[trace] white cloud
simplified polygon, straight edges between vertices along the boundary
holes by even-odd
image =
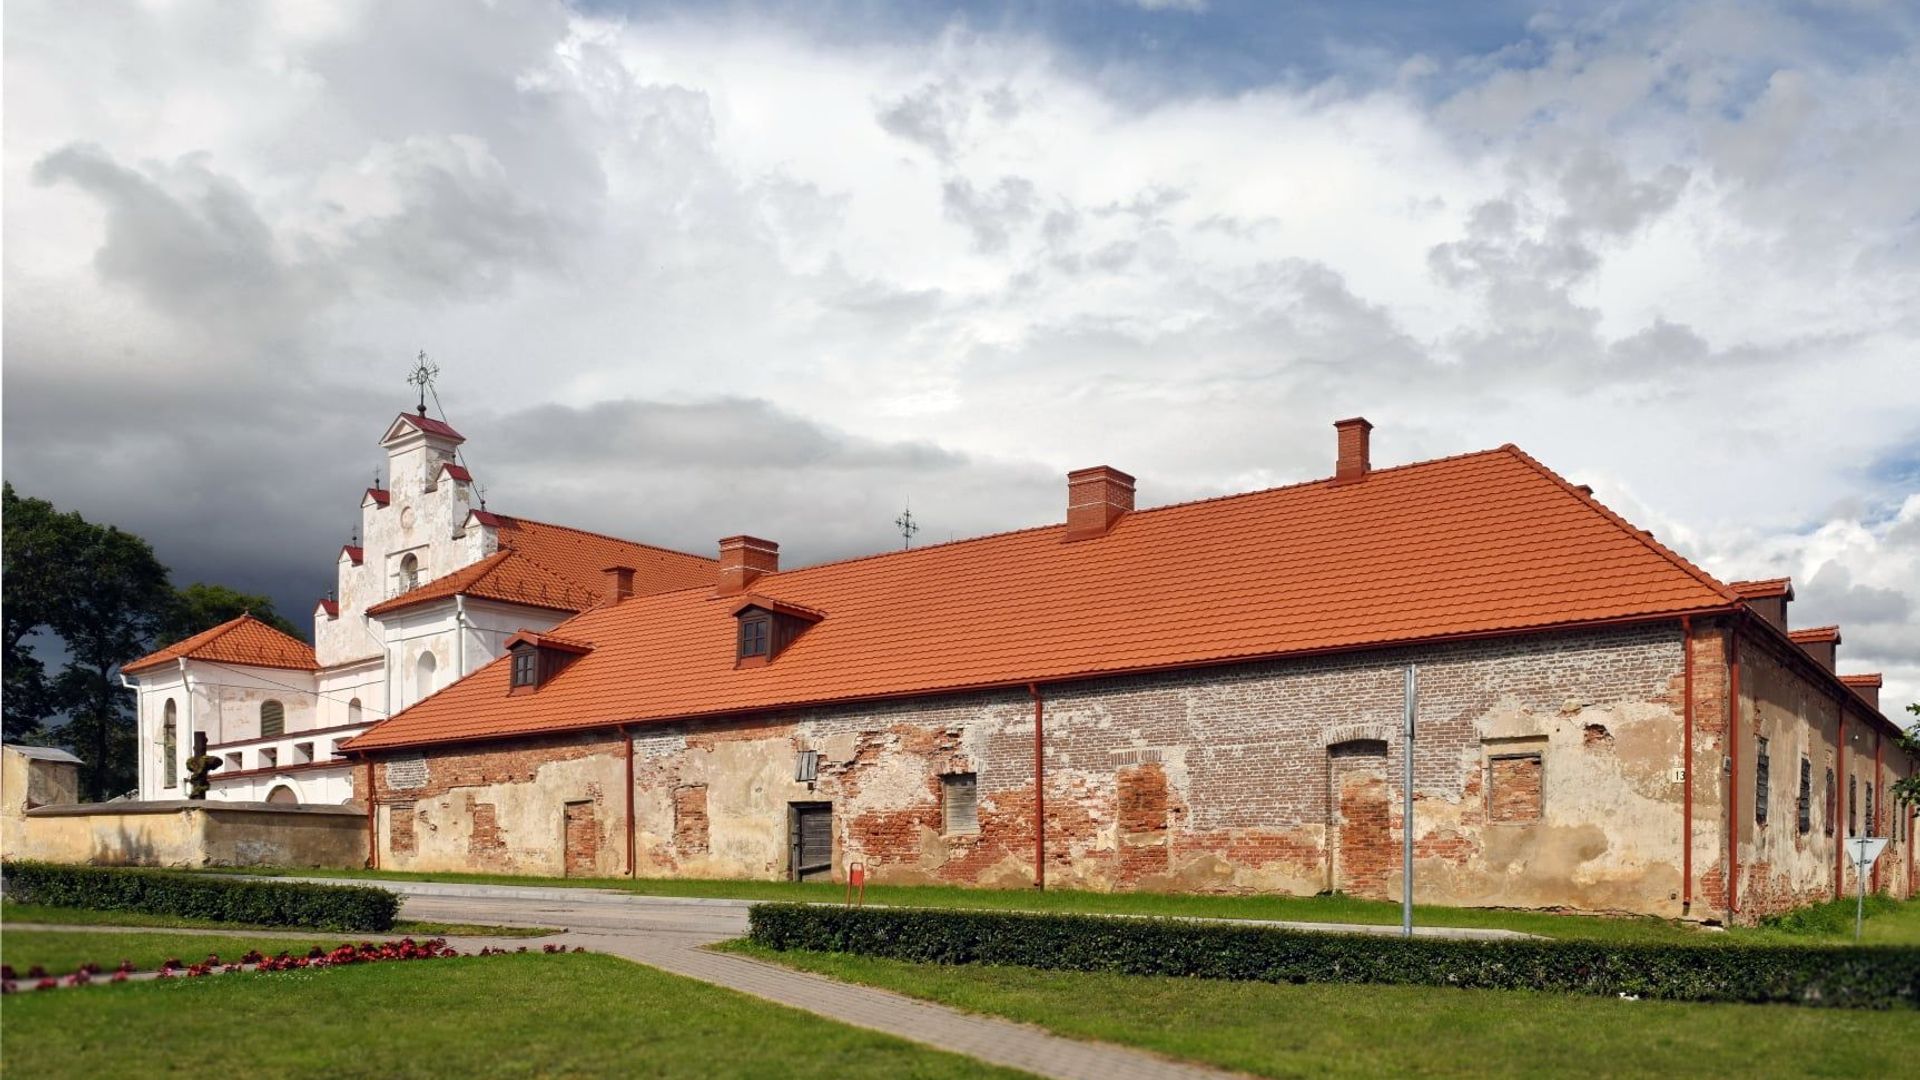
[[[1920,85],[1909,25],[1907,47],[1844,60],[1787,13],[1727,4],[1537,26],[1529,41],[1460,64],[1399,57],[1385,86],[1279,83],[1228,96],[1119,94],[1041,39],[953,26],[928,39],[831,44],[778,25],[690,15],[621,23],[527,0],[523,3],[127,8],[78,25],[53,4],[10,10],[6,153],[7,471],[14,481],[152,532],[175,561],[244,555],[231,508],[267,499],[289,539],[260,569],[323,585],[328,549],[348,525],[355,481],[415,348],[441,359],[445,398],[496,501],[647,534],[660,518],[605,492],[630,489],[709,532],[750,492],[806,559],[886,546],[896,499],[963,532],[1028,523],[1052,510],[1040,478],[1103,460],[1138,473],[1147,502],[1300,479],[1329,470],[1332,418],[1366,412],[1383,462],[1513,442],[1634,507],[1636,516],[1728,575],[1779,567],[1804,580],[1800,611],[1847,615],[1847,655],[1889,666],[1889,696],[1920,693],[1911,645],[1920,585],[1895,514],[1912,482],[1867,466],[1914,450],[1920,391],[1920,136],[1906,106]],[[638,425],[702,415],[722,440],[688,438],[548,484],[563,455],[525,434],[541,418],[624,439],[607,409]],[[226,496],[183,516],[150,493],[217,476]],[[789,460],[768,443],[796,422],[834,451]],[[809,526],[791,493],[833,492],[833,526]],[[747,472],[721,447],[764,445],[785,472]],[[102,439],[133,464],[98,470]],[[235,455],[237,435],[272,446]]]

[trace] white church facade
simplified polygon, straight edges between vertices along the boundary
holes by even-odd
[[[139,799],[185,799],[195,732],[203,732],[220,766],[211,776],[209,799],[340,805],[353,797],[352,765],[339,748],[373,724],[414,704],[500,656],[509,637],[519,630],[543,631],[612,597],[713,584],[717,560],[487,511],[477,498],[472,477],[459,460],[460,433],[422,410],[397,417],[382,439],[388,484],[363,493],[357,539],[339,551],[335,597],[316,604],[311,646],[245,615],[123,666],[122,679],[138,700]]]

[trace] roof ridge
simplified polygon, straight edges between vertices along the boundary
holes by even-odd
[[[1638,528],[1596,498],[1582,492],[1564,478],[1510,441],[1497,448],[1523,462],[1611,523],[1709,588],[1729,603],[1738,603],[1741,598],[1733,589],[1658,540],[1648,531]]]
[[[576,527],[537,520],[517,515],[494,512],[496,517],[519,524],[527,524],[570,532],[627,545],[700,560],[716,564],[720,560],[672,548]]]
[[[872,560],[899,557],[1017,535],[1065,528],[1063,521],[994,532],[925,545],[919,548],[876,552],[786,569],[763,575],[759,580],[767,580],[790,574]],[[1192,499],[1130,511],[1121,520],[1196,506],[1255,497],[1331,483],[1330,477],[1320,477],[1265,488]],[[1369,476],[1384,474],[1498,454],[1503,448],[1466,452],[1371,470]]]

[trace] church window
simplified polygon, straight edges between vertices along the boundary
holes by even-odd
[[[437,659],[432,652],[423,652],[416,663],[415,700],[421,700],[431,695],[437,689],[436,682]]]
[[[362,702],[357,696],[348,701],[347,714],[347,724],[360,724],[363,719],[363,709]]]
[[[260,736],[264,738],[284,735],[284,707],[279,700],[269,700],[261,704],[260,711]]]
[[[177,706],[174,700],[170,699],[165,702],[163,713],[162,744],[162,782],[164,787],[169,789],[177,787]]]
[[[416,588],[420,583],[420,573],[419,560],[415,554],[409,553],[400,560],[399,583],[399,589],[403,592]]]

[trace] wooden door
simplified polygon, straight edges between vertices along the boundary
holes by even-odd
[[[790,857],[791,875],[794,880],[832,879],[832,811],[830,803],[794,803],[790,811]]]

